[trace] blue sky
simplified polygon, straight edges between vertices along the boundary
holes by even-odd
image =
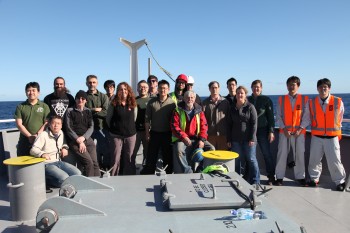
[[[250,87],[252,80],[259,79],[263,81],[263,93],[269,95],[286,93],[285,80],[292,75],[298,75],[301,79],[300,93],[316,93],[316,81],[324,76],[332,80],[332,93],[349,93],[350,61],[350,1],[344,0],[331,1],[319,0],[244,0],[198,1],[182,0],[172,1],[168,0],[128,1],[102,0],[98,1],[72,0],[49,1],[45,0],[0,0],[0,76],[3,83],[0,87],[0,101],[25,99],[24,85],[32,80],[41,84],[41,98],[53,91],[53,79],[57,76],[65,77],[68,89],[74,94],[80,89],[86,90],[85,79],[88,74],[98,75],[100,90],[103,90],[103,82],[108,79],[112,79],[117,83],[129,80],[129,49],[119,42],[120,37],[133,42],[146,39],[158,62],[175,77],[181,73],[195,77],[195,89],[200,96],[208,95],[208,83],[214,79],[220,82],[222,96],[227,94],[225,82],[230,77],[235,77],[240,85]],[[144,45],[138,50],[139,68],[139,79],[144,79],[148,76],[147,59],[152,56]],[[170,80],[173,90],[173,82],[152,62],[152,73],[162,79]]]

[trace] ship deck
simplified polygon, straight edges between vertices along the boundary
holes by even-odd
[[[286,179],[284,179],[283,186],[265,186],[272,189],[266,193],[266,198],[268,202],[268,206],[274,208],[294,222],[298,225],[304,227],[308,233],[333,232],[341,233],[350,232],[350,222],[347,213],[350,208],[350,194],[348,191],[340,192],[335,190],[335,186],[331,181],[325,160],[323,162],[324,170],[318,187],[300,187],[293,179],[292,169],[287,169]],[[8,179],[6,175],[0,175],[0,232],[7,233],[15,233],[23,232],[27,233],[36,232],[35,225],[35,220],[22,222],[17,222],[11,221],[11,210],[9,200],[9,192],[6,186]],[[350,148],[350,136],[345,136],[341,143],[343,163],[345,167],[347,174],[349,174],[350,162],[350,157],[346,155],[349,153],[346,149]],[[54,192],[47,194],[47,198],[58,196],[58,189],[54,189]],[[261,177],[262,184],[268,179],[263,175]],[[138,155],[138,167],[140,167],[140,161],[142,161],[142,157]],[[174,233],[187,232],[184,230],[180,231],[173,231]],[[278,232],[277,228],[270,231],[273,232]],[[264,169],[262,166],[261,171],[264,175]],[[113,223],[110,231],[113,232]],[[310,145],[307,140],[305,145]],[[261,160],[260,155],[257,159]],[[309,148],[305,149],[307,153]],[[238,231],[229,231],[232,232],[240,232]],[[275,146],[273,150],[277,150]],[[132,179],[137,179],[137,176]]]
[[[283,186],[265,186],[272,189],[265,194],[269,205],[285,215],[292,221],[298,225],[304,227],[308,233],[331,232],[343,233],[350,232],[350,222],[347,214],[350,207],[350,192],[339,192],[334,190],[334,186],[330,182],[330,178],[323,176],[319,186],[317,187],[301,187],[294,181],[287,179],[284,181]],[[0,232],[7,233],[32,233],[36,232],[35,225],[35,220],[22,222],[17,222],[11,221],[11,212],[8,193],[6,185],[8,182],[5,176],[0,178]],[[47,198],[58,196],[58,189],[54,189],[54,192],[47,194]],[[262,176],[262,183],[267,180],[266,176]],[[110,225],[111,232],[113,232],[113,224]],[[176,232],[187,232],[185,231],[173,231]],[[276,229],[272,231],[277,233]]]

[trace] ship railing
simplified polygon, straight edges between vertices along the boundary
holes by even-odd
[[[0,123],[6,123],[15,122],[15,119],[0,119]],[[343,119],[343,123],[350,123],[350,119]]]

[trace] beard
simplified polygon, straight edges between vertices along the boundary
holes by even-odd
[[[192,103],[186,103],[187,108],[192,109],[192,107],[195,105]]]
[[[67,89],[64,87],[55,87],[55,95],[58,97],[62,97],[66,95]]]

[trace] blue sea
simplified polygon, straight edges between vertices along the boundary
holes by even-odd
[[[0,101],[0,120],[7,119],[13,119],[14,114],[16,107],[21,101]],[[345,108],[344,120],[345,119],[350,119],[350,95],[349,93],[347,94],[334,94],[334,95],[342,98]],[[16,126],[14,122],[9,122],[11,123],[0,123],[0,129],[16,128]],[[348,123],[343,123],[342,132],[345,134],[349,134],[350,136],[350,122]],[[279,95],[270,95],[269,97],[271,98],[274,104],[274,109],[276,109],[277,100]],[[314,94],[308,96],[311,98],[317,95]],[[207,97],[202,97],[202,99],[206,98]]]

